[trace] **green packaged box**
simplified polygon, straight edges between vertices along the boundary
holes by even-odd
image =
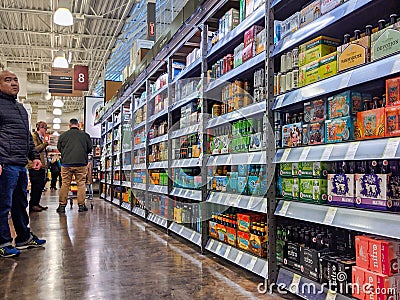
[[[391,25],[377,32],[372,34],[371,39],[371,57],[372,61],[388,56],[400,51],[400,22]]]
[[[301,180],[300,178],[300,200],[308,202],[312,202],[321,204],[326,203],[327,199],[327,179],[306,179],[302,178]]]
[[[293,200],[298,200],[299,196],[299,179],[297,178],[282,178],[282,194],[283,198]]]
[[[332,38],[323,36],[320,36],[305,43],[299,47],[300,54],[299,52],[299,66],[303,66],[319,59],[326,55],[327,55],[336,51],[337,47],[340,43],[339,39]]]
[[[284,177],[297,177],[298,175],[299,167],[299,163],[295,162],[297,163],[280,163],[280,175]]]
[[[299,176],[302,178],[327,178],[327,176],[329,168],[329,163],[325,162],[301,162],[299,165]]]

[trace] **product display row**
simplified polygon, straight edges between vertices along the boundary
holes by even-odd
[[[294,282],[300,287],[311,283],[322,288],[322,299],[399,300],[399,274],[396,266],[400,261],[400,193],[399,189],[400,125],[400,69],[396,61],[399,54],[400,26],[397,16],[400,12],[397,0],[300,1],[284,0],[226,2],[207,0],[190,20],[193,24],[184,24],[181,29],[185,33],[174,36],[154,59],[159,64],[150,64],[141,76],[127,87],[118,101],[102,118],[102,193],[103,198],[199,246],[201,251],[209,251],[272,282],[290,284]],[[347,288],[349,284],[361,285],[371,283],[372,295]],[[312,292],[301,293],[299,288],[294,293],[306,299],[314,299]],[[117,125],[129,119],[132,125],[130,129]],[[377,289],[388,289],[392,294],[378,295]]]

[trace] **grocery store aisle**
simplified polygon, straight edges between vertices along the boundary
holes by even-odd
[[[57,192],[48,191],[43,194],[42,205],[49,205],[49,211],[31,214],[31,227],[38,236],[47,239],[47,246],[43,248],[24,250],[18,258],[0,258],[0,298],[5,299],[178,299],[256,299],[280,298],[278,296],[262,295],[257,292],[257,285],[263,280],[210,255],[201,255],[197,249],[174,237],[169,236],[155,226],[125,212],[111,204],[99,199],[94,199],[94,210],[78,214],[76,203],[72,210],[68,208],[65,216],[59,216],[55,211],[58,204]]]

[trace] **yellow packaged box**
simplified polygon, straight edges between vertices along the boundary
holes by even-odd
[[[322,80],[329,77],[337,74],[337,53],[335,52],[321,58],[319,61],[319,67],[318,71],[319,79],[317,80]]]
[[[365,36],[346,44],[337,47],[338,61],[338,71],[342,71],[356,66],[364,64],[370,61],[370,46],[371,40],[369,36]]]
[[[337,47],[340,43],[340,40],[338,39],[322,36],[320,36],[304,44],[300,45],[299,50],[299,66],[303,66],[319,59],[328,54],[332,53],[336,51]]]
[[[318,60],[317,61],[307,64],[301,67],[300,66],[299,75],[299,87],[304,86],[315,82],[319,80],[319,68],[320,64]]]

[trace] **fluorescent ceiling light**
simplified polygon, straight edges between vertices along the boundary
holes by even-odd
[[[61,123],[61,119],[57,117],[53,119],[53,124],[60,124]]]
[[[73,17],[71,11],[67,8],[59,7],[54,14],[53,18],[53,22],[58,25],[65,26],[72,26],[73,24]]]
[[[53,107],[60,108],[62,108],[64,106],[64,102],[60,99],[55,99],[53,102]]]
[[[59,108],[55,108],[53,111],[53,115],[62,115],[62,110]]]
[[[69,66],[68,62],[65,57],[65,54],[63,50],[58,50],[53,62],[53,67],[58,68],[68,68]]]
[[[54,131],[52,135],[55,136],[59,136],[60,134],[59,135],[58,131]],[[54,124],[53,127],[54,129]]]
[[[53,129],[58,130],[60,129],[60,124],[56,123],[57,124],[53,124],[52,128],[53,126]],[[53,134],[54,136],[54,133]]]

